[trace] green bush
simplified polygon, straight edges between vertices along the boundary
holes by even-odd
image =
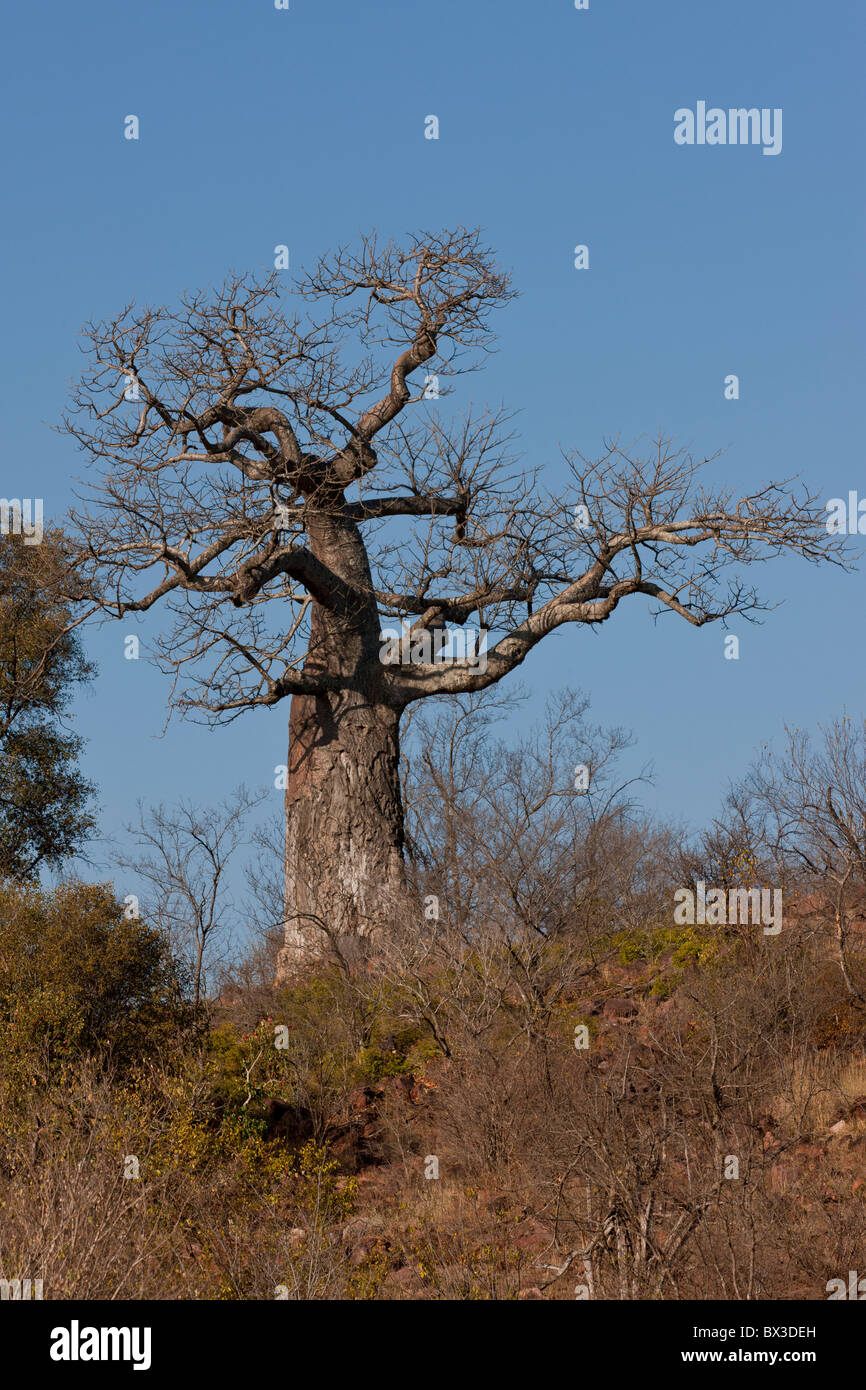
[[[108,886],[69,881],[50,891],[9,881],[0,883],[0,1040],[8,1076],[15,1058],[26,1072],[28,1062],[61,1074],[76,1059],[85,1054],[105,1054],[119,1068],[160,1050],[192,1021],[182,968],[172,955],[163,933],[140,919],[128,919]]]

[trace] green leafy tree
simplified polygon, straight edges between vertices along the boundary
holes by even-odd
[[[109,1053],[114,1063],[134,1062],[172,1040],[190,1017],[187,1000],[189,978],[173,956],[164,933],[140,918],[128,918],[108,886],[68,880],[53,891],[8,881],[0,887],[0,1046],[9,1070],[15,1071],[14,1060],[61,1069],[83,1054]]]
[[[18,535],[0,536],[0,754],[4,768],[0,786],[0,877],[31,879],[41,866],[56,866],[78,850],[92,832],[94,821],[87,805],[94,789],[77,768],[83,741],[63,728],[63,715],[76,688],[93,674],[73,626],[75,581],[64,538],[59,531],[46,531],[40,545],[29,545]]]

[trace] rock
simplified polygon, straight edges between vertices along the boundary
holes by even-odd
[[[384,1287],[394,1291],[416,1297],[420,1294],[428,1295],[428,1291],[425,1287],[424,1283],[417,1271],[407,1265],[403,1267],[390,1271],[384,1282]]]
[[[628,998],[612,998],[605,1001],[603,1012],[605,1017],[617,1020],[634,1017],[639,1011],[638,1003],[634,999]]]
[[[366,1231],[367,1223],[363,1217],[355,1216],[341,1229],[340,1236],[341,1242],[345,1245],[350,1246]]]
[[[416,1081],[413,1081],[409,1092],[409,1098],[412,1104],[420,1104],[427,1100],[430,1092],[438,1089],[436,1083],[424,1078],[420,1078]]]
[[[384,1092],[384,1087],[364,1086],[358,1086],[350,1094],[348,1100],[350,1109],[356,1114],[362,1114],[375,1109],[376,1104]]]

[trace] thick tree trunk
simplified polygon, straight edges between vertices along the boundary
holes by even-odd
[[[403,816],[399,775],[399,711],[385,699],[384,671],[379,659],[379,621],[373,599],[349,611],[335,613],[314,602],[307,669],[339,676],[341,688],[317,696],[295,695],[291,702],[286,809],[285,874],[285,945],[280,955],[278,979],[283,980],[322,954],[339,938],[342,953],[352,955],[352,939],[371,938],[406,907],[407,894],[403,855]],[[357,527],[342,516],[320,515],[309,527],[313,552],[361,592],[373,591],[366,556]]]
[[[327,696],[296,696],[292,699],[286,809],[286,943],[280,958],[280,979],[327,951],[330,940],[341,937],[343,950],[350,946],[345,937],[372,937],[406,906],[406,889],[403,856],[403,816],[399,780],[399,715],[387,706],[370,702],[354,690]]]

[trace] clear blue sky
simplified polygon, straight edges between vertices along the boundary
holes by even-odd
[[[547,465],[555,482],[560,445],[598,452],[604,435],[668,432],[703,454],[724,448],[717,476],[746,491],[768,477],[800,473],[829,497],[866,489],[863,455],[863,0],[727,0],[592,0],[586,13],[564,0],[295,0],[282,12],[268,0],[151,0],[147,5],[49,2],[17,7],[5,20],[5,169],[2,495],[44,497],[47,516],[62,517],[85,459],[53,431],[78,364],[78,331],[84,320],[110,314],[128,300],[171,302],[186,288],[220,282],[229,268],[270,268],[276,243],[288,243],[294,267],[365,229],[398,236],[413,229],[482,224],[523,296],[498,315],[499,350],[484,374],[465,378],[450,401],[505,402],[518,410],[527,462]],[[862,574],[844,575],[785,560],[754,571],[766,599],[786,601],[757,628],[736,620],[742,659],[725,662],[721,627],[695,631],[672,617],[653,626],[642,600],[632,600],[597,634],[569,627],[538,648],[522,671],[537,705],[564,681],[587,690],[597,719],[629,726],[658,773],[649,801],[664,813],[699,824],[716,809],[728,777],[742,772],[756,744],[779,733],[783,719],[809,726],[840,711],[866,715]],[[122,659],[126,624],[95,630],[86,640],[101,674],[76,707],[76,725],[88,740],[85,770],[99,785],[103,829],[111,834],[132,814],[136,799],[219,798],[241,780],[259,786],[285,758],[288,703],[215,731],[176,721],[162,738],[168,683],[151,666]],[[673,143],[674,110],[697,104],[783,108],[783,153],[774,159],[753,148],[680,148]],[[574,244],[590,245],[590,270],[573,270]],[[723,399],[725,374],[740,375],[741,400]],[[124,116],[139,115],[140,141],[123,139]],[[439,142],[424,140],[424,116],[440,117]]]

